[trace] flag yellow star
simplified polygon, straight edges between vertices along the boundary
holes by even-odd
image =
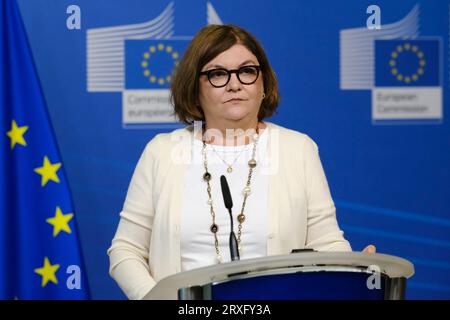
[[[51,180],[57,183],[61,182],[60,181],[56,172],[61,166],[61,163],[58,163],[52,164],[49,160],[47,156],[45,156],[44,159],[43,166],[35,169],[34,171],[42,176],[41,182],[41,186],[45,186],[49,180]]]
[[[26,131],[28,130],[28,126],[23,126],[19,127],[14,119],[12,122],[11,130],[7,132],[7,136],[10,137],[11,141],[11,149],[13,149],[16,144],[19,144],[25,146],[27,145],[25,140],[23,136]]]
[[[59,269],[60,265],[58,264],[52,265],[47,257],[45,257],[44,262],[44,266],[40,268],[35,269],[34,272],[42,276],[42,282],[41,287],[45,287],[48,282],[49,281],[50,281],[56,284],[58,283],[55,273]]]
[[[71,230],[68,224],[71,219],[72,219],[73,215],[72,213],[64,214],[62,213],[61,208],[57,207],[55,212],[55,216],[46,220],[49,224],[53,225],[53,236],[56,237],[59,233],[60,231],[64,231],[70,234]]]

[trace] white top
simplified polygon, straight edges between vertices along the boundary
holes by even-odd
[[[181,270],[185,271],[218,263],[214,242],[214,236],[210,229],[212,218],[208,202],[207,184],[203,179],[204,169],[202,149],[204,143],[198,139],[193,139],[192,158],[193,164],[188,167],[186,174],[184,188],[184,203],[189,204],[183,207],[181,215],[180,235],[181,243]],[[234,230],[236,237],[238,236],[238,225],[237,216],[241,212],[244,196],[242,191],[246,185],[249,171],[248,162],[251,158],[254,145],[253,142],[247,145],[237,146],[221,146],[207,144],[206,150],[207,152],[208,170],[212,176],[210,183],[214,210],[216,214],[216,223],[219,227],[218,234],[219,250],[223,262],[231,261],[229,246],[230,224],[230,219],[228,211],[225,206],[221,189],[220,176],[225,175],[229,186],[233,204],[232,210]],[[247,199],[244,211],[246,219],[242,225],[242,230],[240,250],[240,259],[256,258],[266,256],[267,215],[268,199],[268,176],[261,169],[264,162],[267,157],[267,129],[261,133],[257,144],[255,159],[258,165],[253,169],[251,184],[251,193]],[[223,162],[232,165],[232,173],[227,172],[228,166]],[[193,185],[201,187],[192,188]]]
[[[120,216],[120,222],[108,253],[110,258],[110,267],[109,272],[130,299],[141,299],[162,279],[181,271],[181,213],[186,206],[191,206],[192,202],[185,203],[184,195],[185,174],[192,163],[192,126],[166,133],[158,134],[147,144],[136,166]],[[293,249],[310,248],[320,251],[351,251],[351,247],[343,236],[336,219],[336,212],[315,142],[305,134],[266,121],[267,126],[268,156],[269,166],[261,166],[268,176],[267,224],[266,245],[267,256],[289,254]],[[203,182],[198,181],[192,185],[196,188],[204,186]]]

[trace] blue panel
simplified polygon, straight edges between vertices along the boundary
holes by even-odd
[[[368,290],[367,281],[370,274],[349,272],[321,272],[311,272],[261,276],[224,282],[212,286],[212,299],[215,300],[287,300],[383,300],[385,292],[385,277],[381,276],[380,287]]]

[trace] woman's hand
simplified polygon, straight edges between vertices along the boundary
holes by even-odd
[[[373,245],[369,245],[361,252],[366,253],[376,253],[376,247]]]

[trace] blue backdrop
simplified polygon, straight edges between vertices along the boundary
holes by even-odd
[[[159,23],[158,33],[146,33],[145,42],[158,37],[186,41],[209,22],[233,23],[248,29],[261,41],[278,77],[282,98],[278,114],[269,121],[306,133],[317,142],[335,203],[340,224],[355,250],[362,250],[367,243],[375,243],[380,252],[401,256],[415,263],[416,273],[408,283],[408,298],[450,298],[450,126],[445,117],[448,109],[449,75],[449,1],[377,1],[381,18],[381,29],[369,30],[366,26],[368,1],[263,1],[214,1],[78,0],[18,0],[72,193],[81,242],[93,299],[125,298],[108,273],[109,262],[106,253],[115,231],[132,172],[145,144],[157,133],[170,131],[174,128],[163,124],[126,123],[124,110],[125,80],[123,50],[127,29],[97,29],[131,25],[149,22],[150,29]],[[417,110],[393,113],[386,110],[401,110],[408,101],[389,102],[391,106],[375,107],[387,95],[399,92],[404,97],[412,92],[403,90],[414,90],[415,97],[428,111],[422,114]],[[81,29],[69,29],[66,25],[68,7],[74,4],[80,8]],[[375,77],[382,68],[394,77],[381,85]],[[398,41],[389,47],[382,47],[387,40]],[[116,52],[108,57],[102,56],[106,52]]]

